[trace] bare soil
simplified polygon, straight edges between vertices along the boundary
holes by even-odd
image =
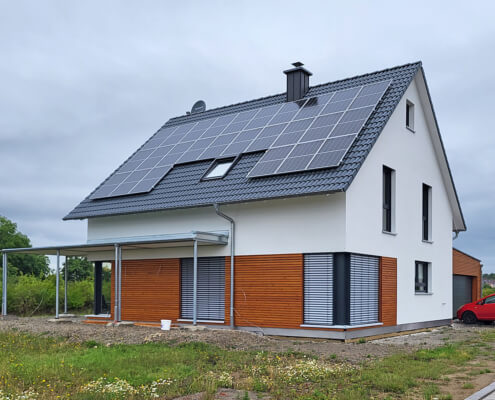
[[[162,342],[174,345],[191,342],[205,342],[226,349],[284,352],[290,351],[316,355],[325,358],[335,358],[355,363],[366,360],[379,358],[399,352],[407,352],[422,348],[432,348],[449,342],[465,340],[481,329],[493,329],[493,327],[479,326],[467,326],[456,322],[450,327],[444,327],[424,332],[363,342],[345,343],[333,340],[278,337],[263,336],[253,333],[242,331],[223,329],[206,329],[202,330],[176,329],[165,331],[151,327],[129,326],[124,325],[116,326],[110,326],[90,324],[84,324],[81,317],[72,318],[66,322],[51,322],[45,317],[23,317],[7,316],[0,319],[0,331],[16,330],[33,334],[64,338],[72,342],[80,342],[93,341],[107,345],[122,343],[129,344],[136,344],[152,342]]]

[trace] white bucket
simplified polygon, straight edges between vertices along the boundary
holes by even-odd
[[[161,320],[161,330],[170,330],[171,326],[171,320]]]

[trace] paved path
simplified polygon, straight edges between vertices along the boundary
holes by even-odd
[[[495,400],[495,382],[491,384],[479,391],[470,396],[466,399],[464,400]]]

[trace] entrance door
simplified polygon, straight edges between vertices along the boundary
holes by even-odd
[[[457,309],[463,305],[472,302],[472,276],[457,275],[453,275],[453,315],[455,318]]]

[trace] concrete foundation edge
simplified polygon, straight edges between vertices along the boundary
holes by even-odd
[[[345,340],[361,338],[386,334],[391,334],[436,327],[448,325],[452,323],[451,319],[438,320],[412,323],[383,327],[383,326],[371,328],[353,330],[335,331],[311,329],[266,328],[258,327],[236,327],[236,329],[257,333],[269,336],[289,336],[294,337],[321,338],[341,340]]]

